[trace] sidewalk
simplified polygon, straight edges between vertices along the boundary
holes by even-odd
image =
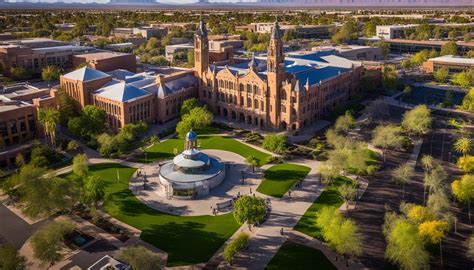
[[[286,197],[279,199],[271,197],[272,212],[266,221],[260,227],[254,228],[248,244],[249,246],[248,250],[240,252],[233,262],[232,268],[255,269],[264,269],[286,240],[287,236],[279,234],[282,227],[286,231],[290,231],[298,222],[301,217],[317,198],[318,198],[322,191],[322,187],[317,175],[317,169],[319,166],[319,162],[312,160],[294,160],[290,163],[294,163],[309,166],[312,169],[303,182],[301,187],[297,189],[293,189],[291,198]],[[262,198],[270,197],[256,192]],[[219,266],[225,268],[224,262]]]

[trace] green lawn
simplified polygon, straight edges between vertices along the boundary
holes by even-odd
[[[305,166],[293,164],[278,164],[269,168],[265,173],[264,179],[260,185],[258,186],[257,191],[267,195],[281,198],[297,181],[302,180],[307,176],[311,169]]]
[[[339,192],[337,191],[337,187],[345,183],[354,183],[351,179],[341,176],[334,180],[332,184],[326,187],[325,189],[315,202],[308,209],[302,217],[297,224],[294,229],[308,235],[318,239],[323,240],[323,238],[320,229],[316,224],[316,219],[317,215],[322,208],[327,207],[340,207],[343,203],[343,201],[339,195]]]
[[[271,156],[268,154],[261,152],[254,148],[244,144],[232,138],[216,136],[198,136],[198,145],[204,149],[217,149],[230,151],[240,155],[245,158],[251,155],[255,156],[259,162],[259,166],[266,164]],[[145,153],[141,156],[139,161],[144,163],[159,160],[164,160],[173,158],[175,155],[174,150],[176,149],[179,154],[184,149],[184,140],[182,139],[172,138],[158,144],[156,144],[149,148],[145,149]]]
[[[280,270],[285,269],[300,270],[315,269],[322,270],[337,269],[325,256],[321,251],[309,247],[294,243],[289,242],[285,242],[272,259],[265,269],[270,270]]]
[[[104,209],[112,216],[142,231],[140,238],[169,253],[168,265],[172,266],[193,264],[207,261],[239,227],[232,214],[232,213],[216,216],[181,217],[160,212],[148,207],[139,201],[128,188],[128,181],[136,169],[127,167],[116,164],[107,163],[103,164],[93,165],[88,168],[92,174],[98,176],[106,182]]]

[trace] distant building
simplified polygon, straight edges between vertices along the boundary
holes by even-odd
[[[52,90],[48,88],[25,84],[18,84],[7,86],[0,89],[0,139],[2,142],[2,147],[0,147],[0,167],[5,168],[15,165],[15,156],[20,153],[27,158],[31,150],[31,144],[28,143],[33,139],[40,138],[43,134],[42,129],[39,125],[37,119],[37,112],[39,108],[52,107],[56,107],[56,90]]]
[[[424,72],[431,73],[436,71],[441,68],[445,68],[448,69],[449,73],[456,73],[470,70],[474,70],[474,58],[470,58],[458,57],[450,55],[440,56],[441,57],[432,58],[425,62],[422,67]]]
[[[109,52],[105,51],[99,52],[75,55],[73,57],[73,66],[75,67],[83,63],[88,63],[89,67],[98,70],[102,71],[107,72],[118,69],[123,69],[127,70],[131,72],[136,72],[136,58],[133,54],[114,52]]]
[[[423,50],[433,50],[440,51],[442,46],[449,41],[424,41],[401,39],[385,39],[384,41],[388,43],[390,47],[390,51],[393,53],[399,53],[397,54],[406,53],[415,53],[419,52]],[[457,43],[460,54],[466,54],[469,50],[474,49],[474,42],[462,42],[458,41]]]
[[[398,39],[409,38],[405,34],[406,29],[411,29],[415,28],[419,26],[419,24],[409,24],[405,25],[376,25],[376,36],[380,38],[389,39]],[[430,24],[442,27],[451,28],[462,28],[467,27],[474,28],[474,23],[432,23]]]
[[[326,46],[318,47],[313,47],[311,51],[316,51],[335,50],[336,54],[347,59],[354,60],[371,61],[375,61],[384,59],[382,53],[382,49],[378,47],[365,46],[353,45],[342,45],[338,46],[332,46],[324,47]]]
[[[95,48],[89,47],[71,45],[47,39],[33,39],[29,40],[20,40],[6,41],[0,44],[0,60],[3,60],[6,66],[7,74],[11,68],[23,68],[36,72],[40,72],[42,68],[52,65],[57,66],[61,68],[68,69],[73,67],[72,58],[74,54],[95,51]]]
[[[328,38],[336,27],[336,25],[332,24],[330,25],[281,25],[280,28],[283,33],[291,29],[296,31],[299,37],[304,38]],[[274,26],[274,23],[252,23],[248,25],[236,27],[236,30],[245,30],[253,32],[264,33],[271,33]]]

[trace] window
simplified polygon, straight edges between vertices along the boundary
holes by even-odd
[[[285,90],[281,90],[281,94],[280,97],[281,95],[281,100],[286,100],[287,98],[286,91]]]
[[[252,102],[251,98],[247,98],[247,107],[251,107],[252,106]]]

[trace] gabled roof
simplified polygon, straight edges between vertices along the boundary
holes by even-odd
[[[131,100],[149,95],[151,95],[151,93],[124,82],[121,82],[116,84],[102,88],[96,91],[95,94],[102,97],[112,100],[123,102],[131,101]]]
[[[96,80],[108,77],[112,77],[110,75],[101,71],[97,70],[88,67],[85,67],[81,68],[71,72],[64,75],[62,76],[65,78],[73,80],[85,81],[89,81]]]
[[[171,94],[174,92],[179,91],[183,89],[188,88],[194,85],[197,85],[198,81],[197,77],[193,75],[189,75],[182,77],[171,80],[164,83],[159,86],[157,92],[157,97],[162,98]]]

